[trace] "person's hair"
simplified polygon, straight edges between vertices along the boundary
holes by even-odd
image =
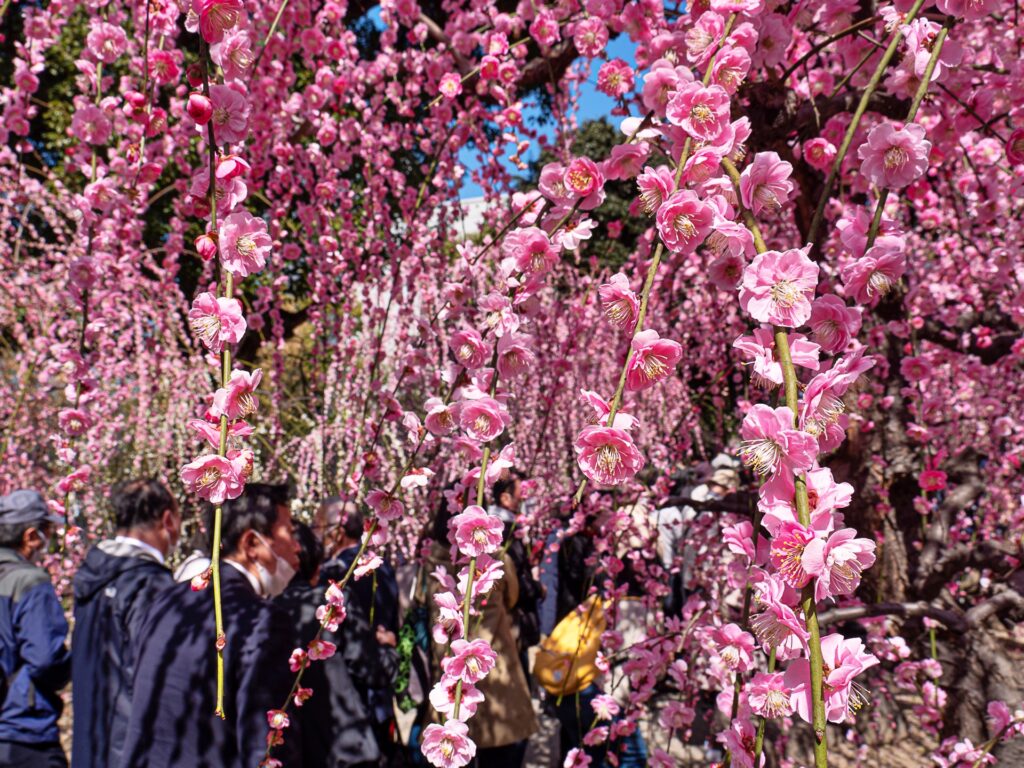
[[[34,527],[38,528],[43,524],[39,522],[20,522],[22,523],[0,524],[0,547],[12,549],[18,549],[22,544],[25,532],[30,528]]]
[[[500,498],[505,493],[514,494],[516,485],[525,479],[525,475],[516,469],[510,472],[503,472],[499,479],[492,484],[491,491],[492,504],[500,505]]]
[[[339,524],[348,539],[359,541],[363,536],[365,524],[365,514],[362,508],[357,508],[349,512],[343,512]]]
[[[324,557],[324,546],[314,532],[311,527],[299,521],[294,521],[294,534],[299,547],[298,557],[299,561],[298,573],[304,581],[310,581],[323,561]]]
[[[111,490],[109,500],[114,512],[115,527],[120,530],[148,527],[158,522],[165,511],[174,509],[175,502],[169,490],[162,484],[154,479],[136,479],[117,483]]]
[[[222,506],[221,544],[223,554],[232,554],[236,552],[243,534],[250,529],[264,536],[270,536],[278,515],[278,508],[289,504],[289,486],[253,483],[246,486],[241,496],[235,499],[225,501]],[[211,505],[206,512],[206,528],[209,547],[212,552],[213,523],[214,509]]]

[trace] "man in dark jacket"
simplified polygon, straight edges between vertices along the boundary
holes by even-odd
[[[117,532],[116,538],[103,541],[91,549],[73,580],[75,627],[72,642],[73,733],[72,764],[77,768],[117,768],[131,711],[131,684],[134,665],[131,649],[139,637],[144,613],[160,591],[174,583],[163,561],[178,541],[181,521],[176,504],[168,489],[154,480],[136,480],[116,484],[110,496]]]
[[[299,722],[302,748],[301,765],[305,768],[367,768],[378,765],[380,754],[371,719],[349,672],[345,659],[344,636],[339,632],[324,631],[320,637],[338,646],[338,652],[332,657],[310,664],[303,677],[302,685],[313,690],[312,698],[290,712],[293,721]],[[293,645],[305,648],[316,634],[321,622],[316,617],[316,608],[325,602],[326,585],[318,579],[324,555],[323,546],[308,526],[296,523],[296,537],[300,546],[298,572],[287,589],[274,601],[288,611],[295,634]]]
[[[294,678],[288,667],[293,631],[286,613],[268,600],[285,590],[299,564],[285,487],[250,484],[241,497],[223,504],[221,579],[222,605],[226,643],[224,650],[224,719],[215,715],[217,674],[213,590],[212,585],[195,592],[189,583],[176,584],[161,593],[147,613],[135,652],[132,708],[121,768],[256,768],[265,757],[268,729],[267,711],[283,706]],[[286,766],[298,765],[299,732],[295,723],[273,755]],[[213,531],[211,509],[207,518],[207,532]]]
[[[42,496],[36,491],[20,490],[0,498],[0,703],[0,766],[7,768],[65,768],[67,761],[59,742],[58,720],[63,706],[59,691],[67,684],[70,672],[70,655],[64,643],[68,628],[61,605],[46,571],[32,564],[46,552],[55,527],[64,521],[50,512]]]
[[[353,574],[344,591],[347,613],[346,619],[339,628],[339,654],[344,658],[353,681],[374,724],[374,732],[386,764],[390,764],[396,751],[393,697],[393,685],[398,669],[398,658],[396,649],[398,622],[398,587],[394,571],[386,561],[372,574],[357,580]],[[365,515],[351,503],[342,507],[330,506],[337,500],[330,500],[325,504],[328,508],[328,527],[335,550],[333,556],[324,563],[320,582],[326,586],[331,581],[340,582],[348,571],[358,552],[364,530]]]

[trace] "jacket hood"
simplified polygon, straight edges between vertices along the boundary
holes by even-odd
[[[78,602],[88,601],[123,573],[139,568],[164,568],[158,562],[145,555],[141,555],[139,550],[120,547],[111,541],[103,542],[90,550],[75,576],[73,583],[74,598]]]

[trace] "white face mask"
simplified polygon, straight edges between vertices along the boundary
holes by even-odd
[[[267,547],[276,560],[275,570],[272,574],[258,561],[256,561],[257,577],[264,595],[271,598],[280,595],[286,588],[294,576],[296,571],[289,562],[277,554],[270,545],[259,533],[254,531],[259,540]]]

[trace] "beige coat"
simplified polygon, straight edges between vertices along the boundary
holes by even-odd
[[[475,715],[468,720],[469,736],[482,748],[505,746],[527,738],[539,729],[525,676],[518,655],[511,614],[518,598],[518,582],[513,564],[506,554],[503,559],[504,575],[485,599],[481,619],[477,616],[471,617],[469,637],[487,640],[497,655],[496,666],[477,686],[486,698],[479,706]],[[435,543],[424,566],[428,575],[439,565],[445,566],[453,577],[457,571],[450,563],[448,548]],[[435,683],[440,677],[440,662],[448,652],[448,647],[431,642],[433,677]],[[431,623],[436,622],[437,612],[432,596],[441,591],[441,585],[429,576],[426,588]],[[438,715],[431,707],[430,715],[437,722]]]

